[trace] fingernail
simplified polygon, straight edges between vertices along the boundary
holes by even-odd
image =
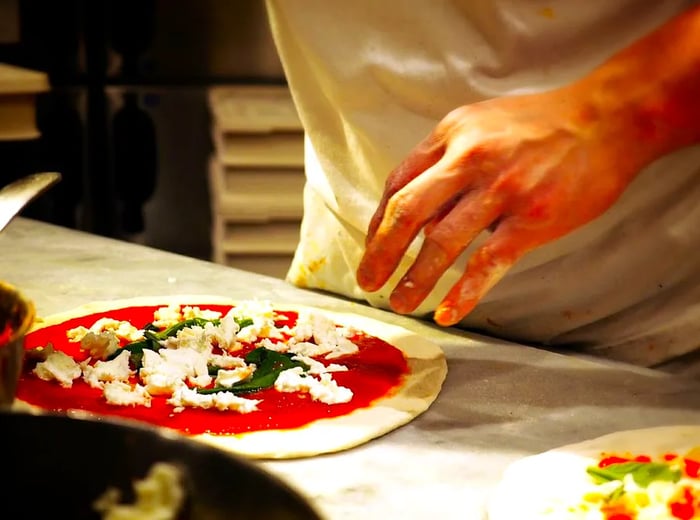
[[[390,296],[390,305],[393,310],[398,313],[402,314],[406,312],[406,301],[404,295],[400,292],[396,292],[396,289]]]
[[[434,319],[439,325],[448,326],[454,325],[458,320],[456,316],[456,312],[450,307],[438,307],[434,314]]]

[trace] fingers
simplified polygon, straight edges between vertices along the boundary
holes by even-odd
[[[415,178],[440,160],[444,153],[444,147],[438,140],[435,134],[431,134],[423,142],[419,143],[397,168],[392,171],[386,181],[383,195],[373,216],[368,227],[367,242],[372,240],[384,216],[387,204],[394,195]]]
[[[391,294],[390,301],[391,306],[396,312],[405,313],[413,311],[428,295],[443,274],[478,235],[500,217],[503,207],[503,200],[494,194],[485,194],[480,191],[474,191],[462,197],[440,221],[431,221],[431,228],[426,227],[425,238],[418,256]]]
[[[431,222],[440,217],[442,210],[450,205],[456,194],[463,191],[470,178],[467,166],[455,164],[448,156],[443,156],[437,163],[415,178],[390,198],[384,208],[382,218],[372,237],[367,240],[365,251],[357,272],[358,283],[364,290],[373,291],[383,286],[398,266],[405,252],[426,223]]]
[[[520,226],[513,225],[513,220],[505,220],[499,224],[492,236],[470,257],[464,273],[457,283],[453,286],[437,308],[434,314],[434,319],[439,325],[448,326],[454,325],[471,312],[482,298],[507,272],[522,256],[548,240],[523,230]]]

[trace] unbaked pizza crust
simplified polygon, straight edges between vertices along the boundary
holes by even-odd
[[[193,438],[232,452],[253,458],[266,459],[280,459],[306,457],[343,450],[358,446],[392,431],[406,424],[424,412],[437,398],[447,373],[447,364],[443,351],[438,345],[403,328],[359,315],[294,304],[272,302],[275,309],[282,311],[295,311],[310,310],[324,314],[339,325],[350,326],[388,342],[405,354],[410,371],[401,387],[392,395],[377,400],[370,407],[356,410],[348,415],[317,420],[303,427],[294,429],[257,431],[234,435],[196,434]],[[37,318],[33,330],[60,323],[72,318],[126,307],[175,304],[186,305],[234,305],[242,301],[215,295],[170,295],[92,302],[73,309],[42,318]],[[35,408],[27,403],[16,401],[15,408],[25,410]]]
[[[507,467],[488,501],[488,520],[535,520],[554,519],[554,516],[542,512],[550,505],[575,503],[581,496],[581,490],[586,489],[589,479],[586,468],[597,463],[601,454],[660,456],[665,453],[683,454],[700,444],[700,425],[671,425],[621,431],[522,458]]]

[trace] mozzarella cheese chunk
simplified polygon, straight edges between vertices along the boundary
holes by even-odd
[[[143,339],[143,331],[134,326],[129,321],[121,321],[106,317],[97,319],[89,328],[81,326],[71,329],[67,331],[67,337],[72,341],[80,341],[88,332],[92,332],[98,334],[105,332],[113,332],[117,337],[131,342]]]
[[[242,398],[230,392],[220,392],[209,394],[200,394],[193,390],[185,386],[180,386],[168,400],[168,403],[174,406],[176,412],[181,411],[186,407],[191,407],[208,409],[213,408],[221,411],[232,410],[242,413],[249,413],[257,409],[257,405],[262,401],[252,399]]]
[[[167,462],[157,462],[151,466],[147,475],[142,479],[136,480],[133,484],[135,499],[133,503],[120,503],[122,494],[118,488],[110,487],[103,492],[93,504],[94,510],[99,513],[103,520],[174,520],[178,517],[186,498],[186,493],[183,482],[183,475],[179,467]]]
[[[334,381],[329,373],[324,373],[317,379],[311,375],[305,374],[301,367],[295,367],[282,371],[279,375],[274,385],[276,390],[283,392],[304,392],[309,394],[313,400],[322,402],[326,404],[333,404],[349,402],[352,398],[352,390],[340,386]]]
[[[256,368],[256,364],[251,364],[231,369],[218,369],[215,381],[216,386],[230,387],[237,383],[245,380],[252,376]]]
[[[38,363],[33,370],[33,373],[43,380],[48,381],[54,380],[64,387],[72,387],[74,380],[80,377],[82,372],[79,364],[74,359],[63,352],[59,351],[51,351],[44,361]]]
[[[97,333],[89,331],[80,339],[81,349],[87,351],[91,358],[105,360],[117,351],[120,345],[119,339],[115,333],[111,331]]]
[[[358,352],[358,347],[348,338],[356,332],[352,329],[337,326],[331,319],[324,315],[312,312],[300,312],[296,325],[292,331],[292,338],[289,342],[289,352],[306,356],[319,356],[323,355],[328,359],[335,358]]]
[[[303,363],[309,367],[308,374],[320,374],[334,372],[339,372],[348,371],[348,366],[332,363],[326,365],[311,357],[298,354],[293,356],[292,355],[292,360],[299,361]]]
[[[151,407],[152,397],[143,386],[138,384],[132,385],[122,381],[107,382],[103,386],[103,394],[108,404],[123,406],[142,406]]]
[[[126,383],[134,373],[130,368],[129,363],[130,355],[129,351],[122,351],[117,357],[110,361],[97,361],[94,365],[90,365],[88,361],[81,363],[83,379],[93,388],[102,388],[106,382],[120,381]]]

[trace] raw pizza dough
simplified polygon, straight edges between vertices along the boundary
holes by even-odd
[[[488,511],[488,520],[555,520],[596,517],[562,516],[561,509],[566,504],[579,504],[584,489],[590,488],[590,481],[586,470],[589,466],[597,464],[602,453],[660,456],[667,452],[681,455],[700,445],[700,425],[672,425],[616,432],[520,459],[507,468],[489,500]],[[545,513],[550,508],[556,508],[560,513]]]
[[[308,306],[272,303],[276,310],[300,311],[305,309],[324,314],[339,325],[352,326],[361,331],[384,340],[405,354],[410,371],[400,388],[390,396],[378,399],[370,407],[356,410],[348,415],[316,420],[301,428],[278,430],[265,430],[233,435],[222,435],[200,434],[191,437],[236,453],[255,458],[279,459],[305,457],[344,450],[360,445],[400,427],[411,421],[426,410],[438,396],[447,373],[447,365],[443,351],[439,346],[403,328],[359,315],[332,311]],[[171,304],[207,306],[216,304],[233,305],[241,301],[219,296],[205,295],[178,295],[174,296],[147,297],[93,302],[68,311],[37,319],[32,330],[60,323],[75,317],[126,307],[155,305],[164,306]],[[39,411],[32,405],[15,400],[16,409]]]

